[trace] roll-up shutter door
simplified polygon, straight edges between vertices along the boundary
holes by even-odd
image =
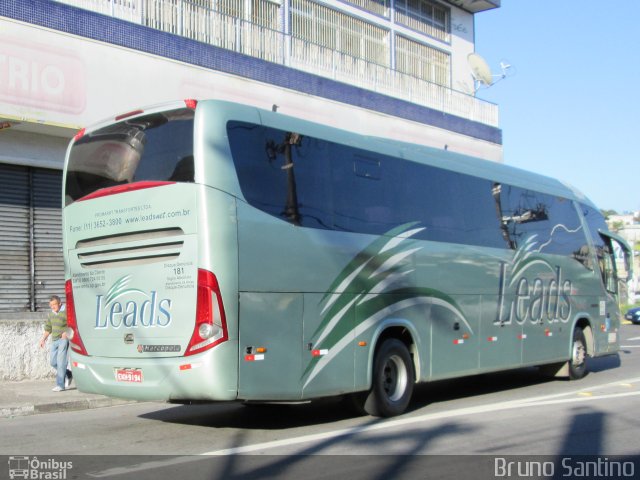
[[[34,215],[34,250],[35,302],[37,310],[49,310],[49,296],[57,295],[64,299],[64,267],[62,251],[61,182],[62,175],[60,171],[40,169],[33,169],[32,180]]]
[[[55,170],[0,164],[0,311],[9,312],[21,311],[48,310],[49,297],[55,294],[64,299],[64,269],[62,251],[61,205],[61,184],[62,172]]]
[[[30,199],[29,176],[29,168],[0,164],[0,311],[28,311],[30,307],[31,278],[30,269]]]

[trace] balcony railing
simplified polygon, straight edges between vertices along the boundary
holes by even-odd
[[[67,4],[189,38],[198,41],[360,87],[491,126],[498,126],[498,106],[470,95],[355,57],[308,42],[282,32],[270,29],[236,17],[229,16],[186,0],[54,0]]]

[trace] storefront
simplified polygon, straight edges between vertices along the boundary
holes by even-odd
[[[64,295],[64,269],[62,252],[61,199],[62,164],[66,139],[17,131],[13,132],[6,129],[0,132],[1,149],[0,154],[0,261],[0,312],[30,312],[47,310],[50,295]]]

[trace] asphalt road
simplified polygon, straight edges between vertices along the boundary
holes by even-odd
[[[144,403],[100,409],[0,419],[0,455],[74,459],[76,478],[278,478],[286,477],[335,478],[337,470],[341,478],[432,478],[437,472],[440,478],[471,478],[460,472],[476,472],[475,478],[495,477],[495,458],[513,455],[571,456],[597,455],[637,462],[640,455],[638,404],[640,400],[640,327],[628,325],[622,327],[620,356],[591,359],[589,376],[577,382],[550,380],[529,369],[432,383],[418,387],[408,413],[391,419],[352,416],[338,399],[318,401],[310,404],[249,406],[234,403],[180,406],[157,403]],[[452,457],[448,455],[482,455],[486,457]],[[640,464],[636,463],[634,474],[640,474]],[[556,458],[556,478],[560,468]],[[0,479],[5,472],[0,464]]]

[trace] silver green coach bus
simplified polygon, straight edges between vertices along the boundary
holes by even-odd
[[[145,400],[190,401],[296,401],[344,394],[371,415],[390,416],[405,411],[415,383],[535,365],[575,379],[585,375],[587,358],[618,352],[620,319],[616,297],[618,282],[612,242],[626,243],[608,231],[600,211],[580,193],[555,180],[494,163],[431,148],[364,136],[227,101],[187,101],[132,112],[78,133],[68,148],[64,174],[64,250],[66,261],[66,291],[74,376],[81,391]]]

